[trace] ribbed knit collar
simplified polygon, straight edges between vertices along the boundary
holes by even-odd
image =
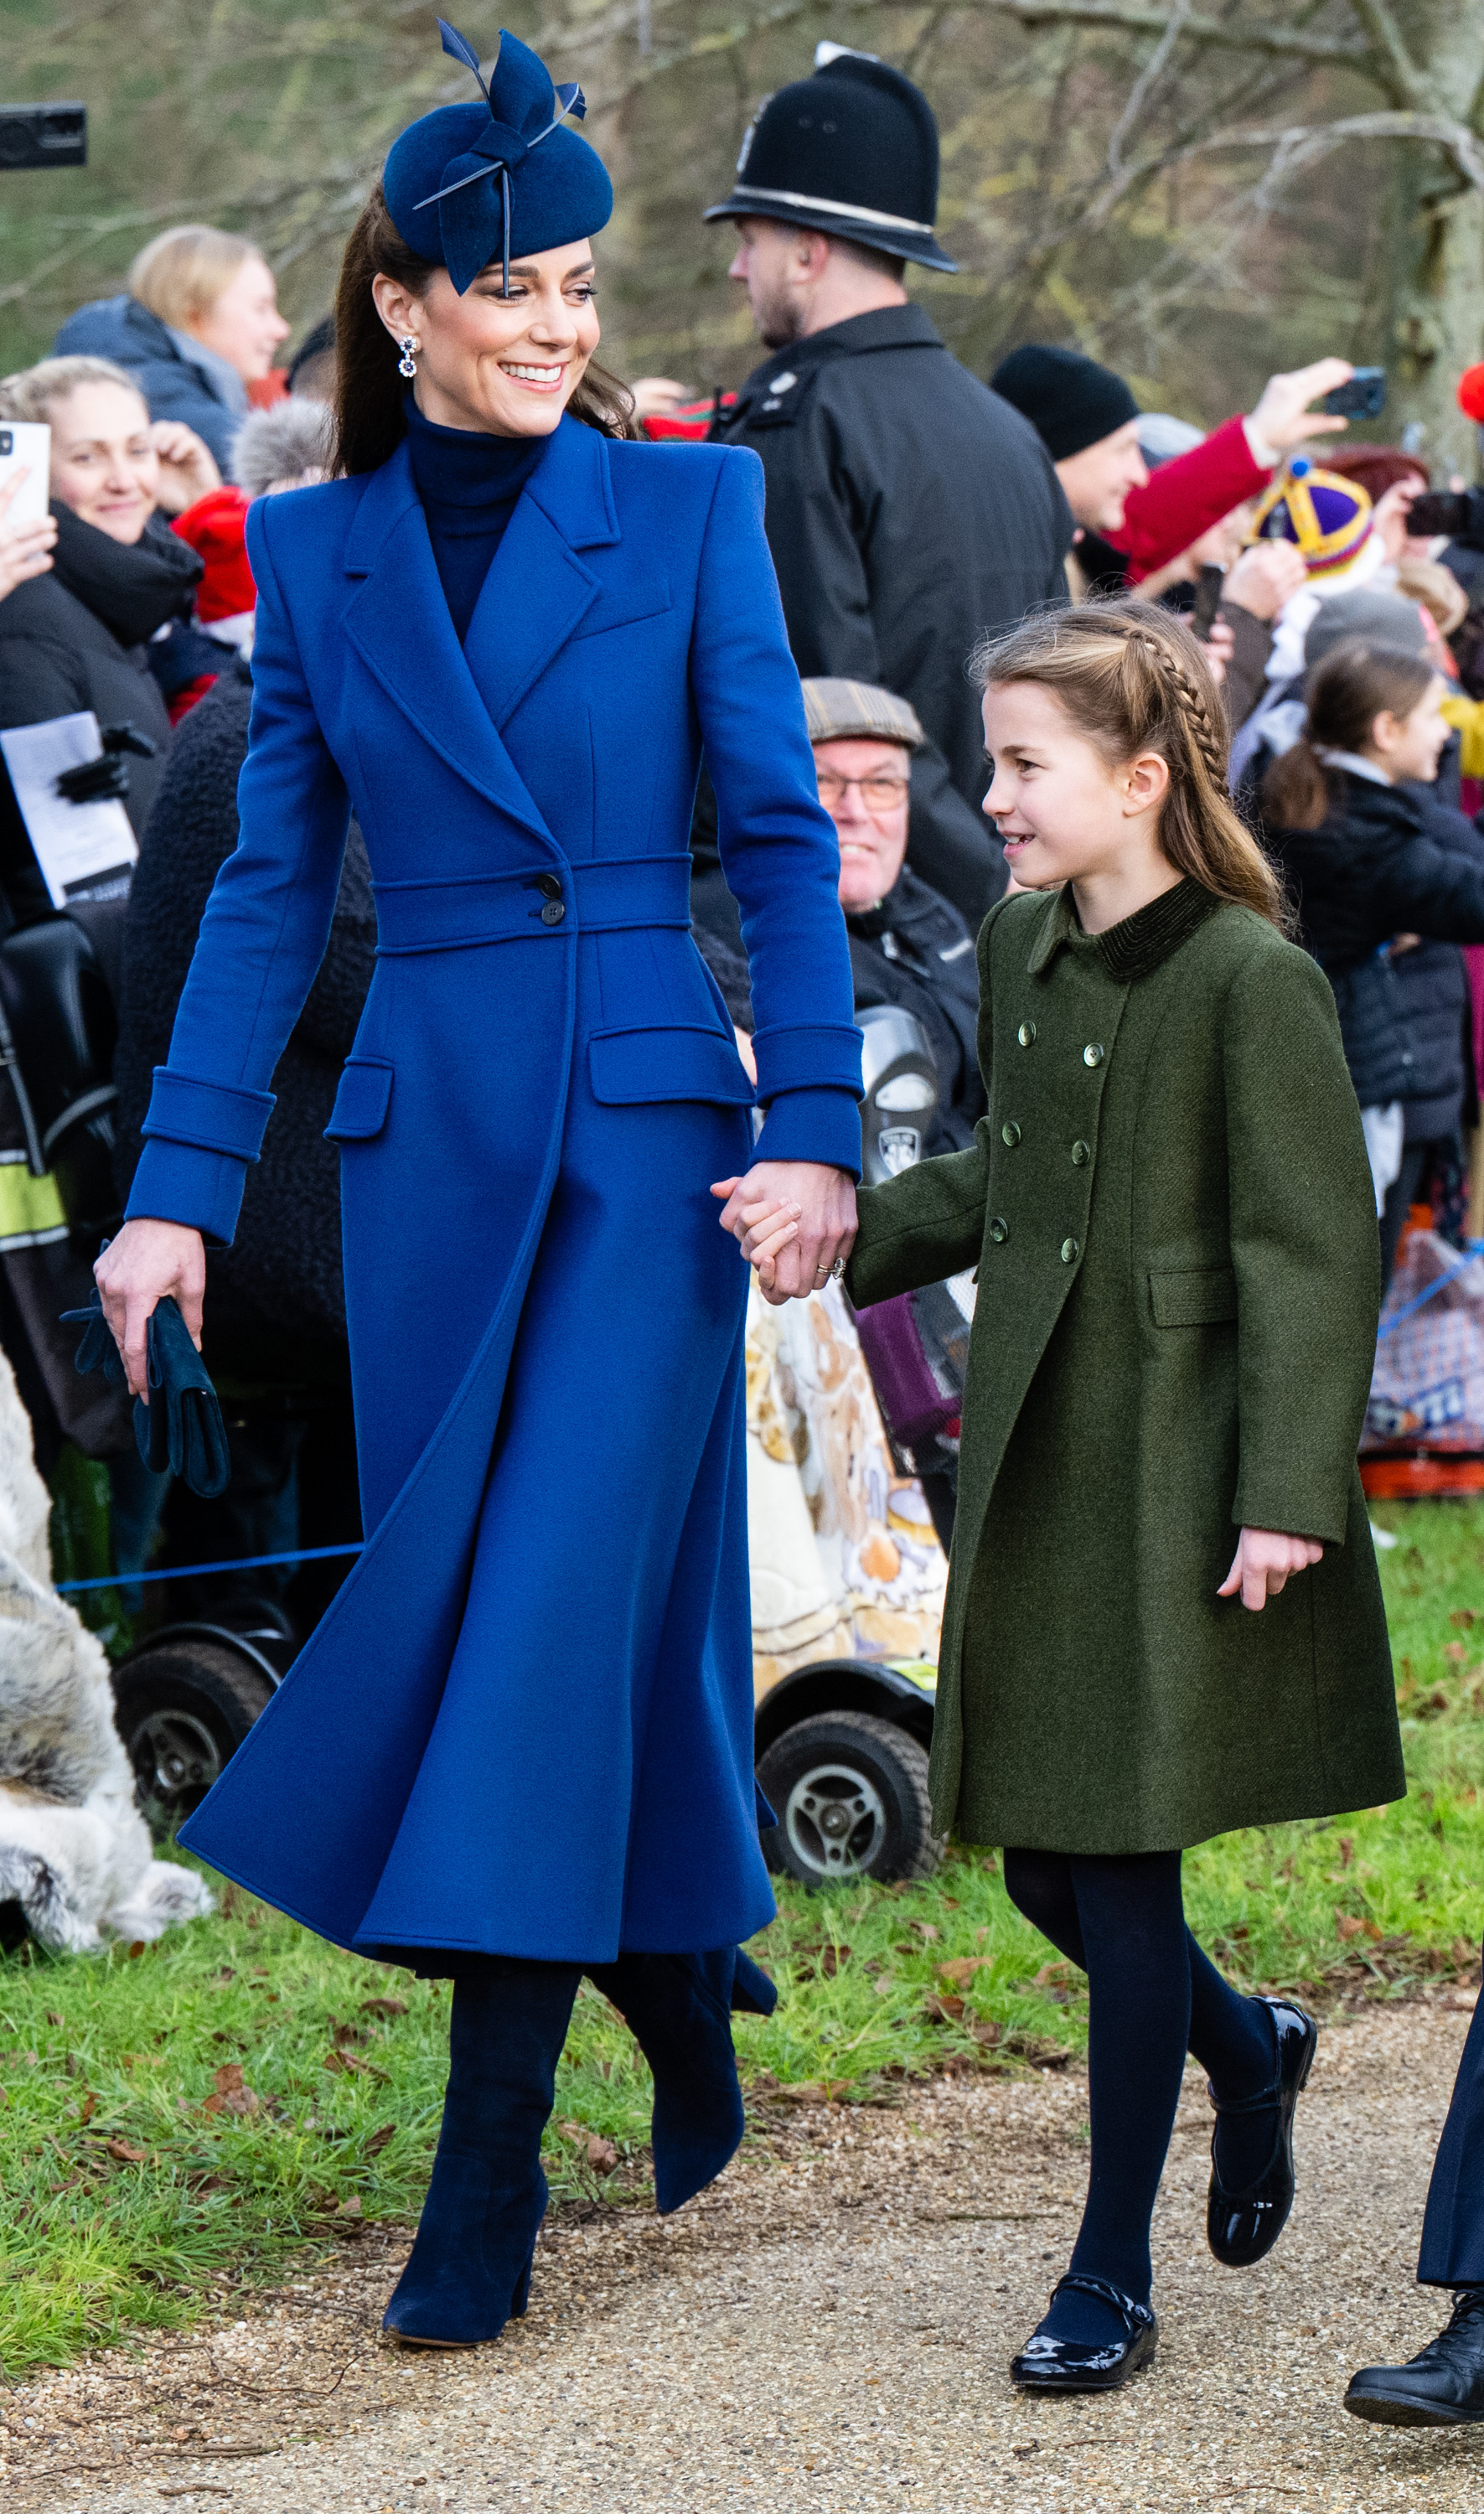
[[[1186,877],[1129,917],[1097,936],[1086,936],[1078,918],[1070,882],[1058,893],[1041,927],[1027,965],[1032,975],[1045,973],[1063,943],[1097,956],[1115,983],[1134,983],[1156,970],[1220,904],[1215,895]]]
[[[405,398],[409,450],[415,483],[424,508],[437,514],[445,530],[475,534],[500,529],[550,441],[544,436],[512,438],[480,431],[455,429],[431,422],[420,412],[410,388]]]

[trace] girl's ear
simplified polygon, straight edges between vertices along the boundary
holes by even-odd
[[[1161,754],[1152,751],[1138,755],[1124,766],[1119,781],[1123,791],[1125,817],[1141,816],[1163,802],[1169,791],[1170,775],[1168,763]]]
[[[1384,710],[1373,718],[1369,727],[1366,748],[1373,752],[1384,757],[1394,749],[1400,721],[1392,710]]]

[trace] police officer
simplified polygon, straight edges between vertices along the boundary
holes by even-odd
[[[974,924],[1004,887],[1003,861],[976,807],[984,786],[979,710],[963,668],[977,637],[1065,592],[1063,562],[1074,528],[1065,501],[1036,430],[959,364],[902,284],[905,262],[947,272],[956,267],[934,236],[939,168],[938,129],[927,100],[906,77],[873,58],[825,43],[818,48],[815,73],[769,98],[746,136],[732,192],[704,215],[736,223],[740,244],[730,274],[746,285],[756,324],[771,353],[718,423],[727,439],[752,445],[766,466],[768,535],[781,585],[790,643],[801,673],[884,686],[911,701],[928,738],[914,762],[909,862]]]

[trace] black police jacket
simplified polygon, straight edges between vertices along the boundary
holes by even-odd
[[[926,1031],[938,1068],[939,1103],[933,1128],[924,1149],[927,1156],[967,1149],[986,1105],[977,1049],[979,999],[977,962],[973,935],[950,904],[904,867],[890,894],[875,910],[846,914],[857,1009],[888,1003],[915,1015]]]
[[[889,688],[914,705],[933,749],[914,763],[910,864],[976,925],[1004,886],[1003,859],[976,808],[984,788],[980,704],[963,668],[979,637],[1066,594],[1063,564],[1074,525],[1049,457],[1031,426],[954,359],[921,307],[909,304],[856,316],[776,351],[749,379],[718,426],[727,441],[749,444],[765,465],[767,532],[781,586],[790,644],[801,674],[848,677]]]

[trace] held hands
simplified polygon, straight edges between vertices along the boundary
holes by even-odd
[[[101,1254],[94,1270],[103,1314],[121,1353],[131,1394],[149,1402],[145,1365],[147,1320],[159,1300],[173,1294],[194,1344],[200,1351],[206,1271],[204,1243],[199,1231],[176,1223],[143,1217],[128,1221]]]
[[[1280,1594],[1290,1576],[1320,1561],[1324,1549],[1317,1540],[1244,1526],[1228,1575],[1219,1589],[1218,1596],[1240,1595],[1242,1605],[1252,1611],[1261,1611],[1267,1597]]]
[[[762,1296],[774,1307],[822,1289],[836,1266],[848,1258],[855,1241],[857,1223],[854,1184],[847,1172],[831,1166],[808,1162],[761,1161],[744,1175],[713,1184],[711,1194],[725,1200],[719,1223],[738,1239],[743,1256],[756,1268]]]

